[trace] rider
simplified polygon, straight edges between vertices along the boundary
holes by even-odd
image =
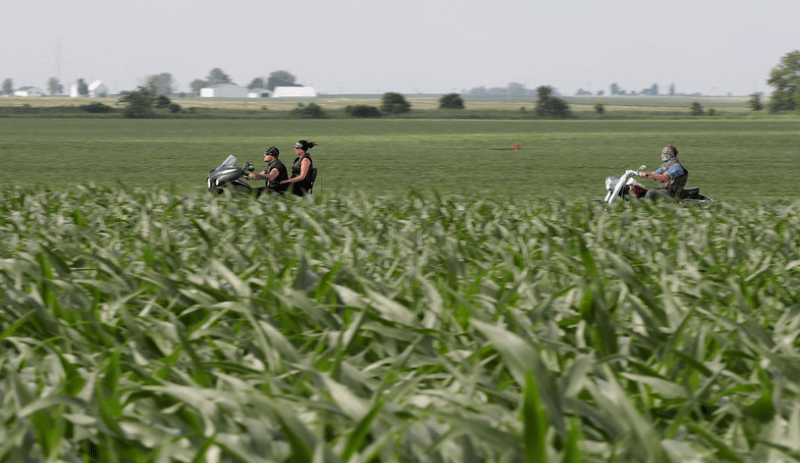
[[[279,150],[276,146],[271,146],[264,152],[264,161],[268,166],[260,173],[248,173],[247,178],[251,180],[265,180],[265,190],[280,194],[284,193],[288,187],[283,181],[289,178],[287,168],[278,158],[280,154]]]
[[[643,172],[641,175],[642,178],[658,180],[660,184],[657,188],[649,189],[645,196],[646,199],[655,200],[660,196],[666,196],[672,198],[679,198],[688,178],[688,170],[682,166],[677,157],[678,151],[676,147],[672,145],[668,145],[662,149],[661,159],[663,163],[655,172]]]
[[[291,192],[295,195],[300,196],[304,196],[311,186],[310,176],[313,166],[313,161],[308,153],[310,149],[317,145],[317,143],[304,140],[299,140],[295,145],[295,153],[297,157],[293,163],[292,170],[292,177],[282,182],[286,185],[292,184],[292,188]]]

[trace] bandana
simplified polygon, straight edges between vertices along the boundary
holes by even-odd
[[[664,147],[662,151],[661,158],[663,162],[664,162],[676,159],[678,152],[677,148],[672,145],[667,145],[669,146]]]

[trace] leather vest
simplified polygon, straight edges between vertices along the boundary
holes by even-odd
[[[684,188],[688,178],[688,171],[677,159],[668,163],[664,163],[661,167],[662,173],[666,174],[670,167],[677,163],[681,165],[684,173],[676,177],[671,177],[666,180],[661,182],[659,188],[664,189],[673,197],[678,197]]]

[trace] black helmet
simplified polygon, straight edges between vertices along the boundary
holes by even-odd
[[[265,152],[264,154],[267,155],[277,158],[279,157],[279,150],[278,148],[274,146],[270,146]]]

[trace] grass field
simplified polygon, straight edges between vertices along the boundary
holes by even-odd
[[[292,144],[301,137],[321,144],[311,152],[320,169],[318,195],[332,197],[341,192],[360,191],[370,195],[404,195],[412,189],[443,194],[464,194],[476,190],[486,194],[525,199],[536,197],[591,198],[602,196],[604,178],[644,164],[653,169],[660,165],[659,151],[665,144],[675,144],[690,174],[689,183],[721,200],[761,200],[777,197],[796,197],[798,192],[794,169],[800,144],[800,121],[790,117],[777,117],[760,120],[727,120],[723,119],[612,121],[380,120],[165,120],[5,118],[0,125],[0,156],[7,172],[18,173],[5,179],[6,185],[47,184],[59,189],[91,182],[100,185],[122,184],[130,188],[192,190],[203,188],[206,174],[230,154],[262,166],[264,148],[271,145],[279,146],[288,165],[294,159]],[[513,144],[520,144],[520,151],[512,151]]]
[[[0,201],[0,462],[498,462],[797,462],[800,455],[800,202],[794,170],[800,144],[800,122],[794,116],[626,120],[322,120],[51,118],[0,118],[0,159],[6,173]],[[313,198],[210,196],[205,190],[205,175],[229,154],[260,164],[265,147],[276,144],[290,163],[293,143],[300,137],[321,143],[311,151],[320,172]],[[603,178],[643,164],[656,168],[662,145],[677,144],[693,184],[717,200],[710,208],[639,202],[605,207],[588,199],[603,197]]]

